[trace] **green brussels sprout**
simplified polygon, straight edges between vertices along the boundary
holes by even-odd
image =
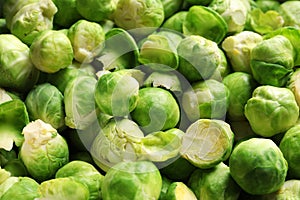
[[[27,5],[38,2],[38,0],[4,0],[6,1],[2,0],[3,2],[3,16],[5,17],[7,24],[8,27],[12,26],[11,25],[12,19],[20,9]]]
[[[66,126],[79,130],[83,130],[90,126],[93,122],[97,120],[97,114],[98,110],[95,105],[94,96],[96,86],[97,82],[96,78],[92,76],[78,76],[73,79],[67,84],[64,92],[64,96],[65,114],[66,114],[65,121]]]
[[[9,172],[11,176],[19,177],[23,177],[28,176],[28,173],[26,168],[22,161],[23,160],[21,160],[17,158],[13,159],[12,159],[7,162],[3,167],[3,169],[4,169],[8,172]]]
[[[140,125],[142,130],[147,133],[174,128],[178,124],[180,120],[180,109],[178,104],[176,100],[169,91],[161,88],[146,87],[139,90],[138,95],[138,99],[137,104],[135,108],[131,113],[132,119]]]
[[[1,150],[2,148],[7,151],[11,151],[13,148],[14,143],[17,147],[19,147],[23,144],[24,138],[22,134],[22,130],[29,122],[29,118],[27,110],[25,105],[24,102],[19,99],[14,99],[0,104],[0,132],[1,136],[0,145]]]
[[[112,14],[115,12],[118,0],[76,0],[76,6],[77,10],[82,17],[90,21],[99,22],[100,22],[106,19],[110,19],[112,18]]]
[[[29,173],[35,180],[42,181],[46,180],[53,177],[58,169],[67,163],[69,159],[69,151],[68,146],[65,140],[51,125],[46,123],[41,120],[36,120],[31,122],[25,126],[22,133],[25,139],[20,149],[19,155],[21,159],[26,167]]]
[[[182,3],[183,5],[183,0],[176,0],[178,1],[170,0],[161,0],[161,1],[163,5],[164,10],[164,14],[165,18],[168,18],[181,9]]]
[[[251,126],[251,127],[256,134],[265,137],[270,137],[282,132],[286,131],[292,126],[296,123],[299,117],[299,109],[296,102],[295,98],[293,94],[289,89],[285,88],[281,88],[273,86],[266,85],[257,87],[253,92],[252,96],[247,102],[245,106],[245,115]]]
[[[198,199],[213,200],[237,200],[240,194],[241,190],[239,186],[235,182],[231,176],[229,167],[222,162],[214,167],[210,169],[197,169],[193,172],[188,181],[188,185],[196,195]]]
[[[264,12],[268,12],[266,11],[272,10],[279,11],[280,6],[280,2],[275,0],[257,0],[256,3],[257,8],[261,9]]]
[[[295,53],[294,58],[294,66],[298,66],[300,63],[300,58],[299,54],[300,50],[300,30],[297,28],[287,26],[289,27],[283,27],[269,33],[263,36],[265,40],[273,37],[277,35],[281,35],[285,37],[290,41],[294,48]]]
[[[234,135],[231,129],[229,124],[224,121],[220,120],[210,119],[200,119],[190,125],[183,136],[181,153],[182,157],[186,159],[195,166],[199,168],[204,169],[211,168],[228,159],[231,153],[233,147]]]
[[[248,13],[250,10],[250,1],[246,0],[213,0],[209,5],[208,7],[213,9],[214,10],[219,13],[226,22],[228,27],[228,32],[230,33],[234,33],[241,32],[245,27],[245,26],[247,19]]]
[[[199,35],[205,38],[215,42],[218,44],[223,40],[226,35],[228,28],[226,21],[222,18],[220,14],[209,7],[200,6],[196,5],[198,6],[193,6],[189,9],[185,19],[183,23],[183,31],[184,35]]]
[[[193,82],[205,79],[211,77],[220,64],[223,64],[223,56],[217,44],[217,43],[200,36],[192,35],[193,36],[188,36],[183,39],[178,45],[177,50],[179,57],[179,63],[178,70],[181,74],[185,76],[188,81]]]
[[[258,33],[262,34],[266,34],[273,31],[283,27],[284,23],[284,19],[283,18],[277,11],[273,10],[269,10],[265,12],[258,8],[254,9],[253,9],[249,12],[248,23],[248,29],[250,29]]]
[[[102,112],[110,115],[117,116],[125,116],[129,114],[136,106],[138,101],[139,95],[139,84],[137,80],[130,75],[122,72],[123,70],[112,72],[103,75],[98,79],[95,91],[95,100],[96,104]]]
[[[91,72],[90,69],[91,66],[89,64],[85,65],[77,62],[73,62],[71,65],[54,73],[47,74],[46,81],[53,85],[63,94],[64,94],[65,89],[69,82],[70,82],[74,79],[79,76],[95,76],[94,72]]]
[[[0,70],[3,75],[0,81],[0,87],[10,89],[19,92],[26,92],[30,90],[37,82],[39,77],[40,72],[36,69],[31,61],[29,53],[29,48],[15,36],[11,34],[0,34]]]
[[[50,0],[41,0],[25,5],[18,10],[11,20],[11,24],[8,24],[8,27],[12,34],[16,35],[19,38],[25,43],[30,45],[33,41],[42,31],[49,30],[53,29],[53,20],[54,16],[57,11],[57,8],[54,3]]]
[[[204,118],[221,119],[225,117],[230,100],[230,92],[226,85],[213,79],[207,79],[209,80],[197,82],[192,85],[192,89],[184,92],[182,98],[182,103],[183,109],[185,113],[190,121],[194,121],[200,118]]]
[[[288,82],[287,83],[287,88],[288,88],[293,92],[299,108],[300,108],[300,68],[299,68],[295,70],[291,76]]]
[[[141,156],[141,149],[139,148],[141,141],[144,136],[143,133],[135,122],[126,118],[122,119],[117,119],[109,121],[106,126],[102,128],[93,141],[92,145],[90,149],[91,154],[94,161],[103,171],[107,171],[114,165],[120,162],[125,161],[134,161],[138,160]]]
[[[163,3],[159,0],[118,0],[116,9],[114,13],[113,20],[117,26],[126,30],[137,29],[138,34],[144,35],[149,33],[150,31],[153,32],[156,28],[160,27],[164,20],[164,10]],[[145,29],[138,29],[143,28]]]
[[[166,19],[162,25],[163,28],[172,30],[176,31],[180,33],[183,33],[183,23],[185,19],[188,12],[189,11],[180,11],[171,16],[167,19]]]
[[[0,198],[4,200],[7,200],[16,199],[16,197],[20,198],[20,197],[25,200],[30,200],[35,199],[39,197],[38,190],[39,184],[33,179],[29,177],[8,177],[0,186]]]
[[[101,190],[102,182],[104,177],[93,165],[83,161],[71,161],[62,167],[56,172],[55,177],[56,178],[62,178],[67,177],[71,179],[79,182],[85,185],[89,190],[89,200],[97,200],[102,197],[101,196]]]
[[[68,28],[69,27],[77,21],[81,19],[82,17],[78,12],[76,4],[77,0],[53,0],[53,2],[57,8],[57,11],[55,15],[54,16],[53,23],[58,25],[64,27]]]
[[[223,83],[229,90],[229,105],[228,109],[227,116],[231,121],[244,120],[245,120],[244,109],[245,106],[248,100],[252,97],[252,93],[254,89],[255,89],[257,85],[253,78],[250,74],[243,72],[235,72],[230,74],[223,79]]]
[[[225,53],[228,58],[232,68],[234,71],[238,71],[245,72],[250,74],[252,73],[250,65],[250,54],[252,49],[259,43],[263,41],[263,37],[259,34],[251,31],[242,31],[242,32],[226,37],[222,43],[222,48],[225,52]]]
[[[140,63],[151,67],[155,69],[156,70],[169,70],[178,68],[179,60],[177,52],[177,47],[176,45],[181,40],[181,36],[176,37],[176,44],[172,41],[172,39],[168,38],[167,34],[173,34],[172,32],[166,33],[167,32],[168,31],[162,31],[166,34],[161,34],[161,32],[151,34],[145,39],[144,39],[140,48],[140,52],[139,57],[138,59]]]
[[[289,179],[291,180],[286,180],[283,185],[280,189],[273,193],[265,195],[261,195],[260,200],[280,200],[295,199],[295,200],[299,198],[300,194],[300,180]]]
[[[99,55],[102,50],[104,46],[105,34],[101,25],[97,23],[88,21],[83,19],[82,19],[80,20],[79,20],[70,27],[68,31],[68,36],[70,40],[73,47],[74,55],[75,60],[81,63],[91,63],[95,56]]]
[[[104,178],[102,186],[102,191],[103,199],[110,200],[129,200],[152,199],[158,199],[159,197],[162,185],[162,179],[158,169],[154,164],[148,161],[139,161],[135,162],[122,162],[115,165],[107,172]]]
[[[193,165],[187,160],[181,156],[179,157],[168,165],[160,169],[161,174],[174,181],[183,182],[187,182],[187,181],[195,169],[196,171],[196,167]]]
[[[264,40],[258,44],[252,49],[250,59],[250,65],[254,78],[258,83],[262,84],[266,84],[280,87],[285,85],[291,73],[294,66],[294,49],[290,41],[286,37],[278,35],[268,39]]]
[[[25,100],[25,104],[30,118],[31,120],[35,120],[40,119],[47,123],[51,124],[53,128],[58,129],[63,127],[65,123],[64,118],[65,118],[64,105],[64,98],[62,93],[54,86],[48,83],[44,83],[35,86],[28,94]]]
[[[123,69],[128,69],[132,68],[137,65],[138,61],[139,50],[134,38],[128,32],[121,28],[113,28],[106,32],[105,37],[105,41],[104,45],[105,47],[101,53],[99,57],[96,58],[96,61],[101,63],[101,67],[105,70],[115,70],[115,71]]]
[[[300,156],[299,152],[294,150],[300,147],[300,135],[299,137],[300,130],[300,125],[296,125],[291,128],[287,130],[287,131],[284,135],[280,143],[279,147],[288,163],[288,174],[289,178],[298,178],[300,177],[299,166],[298,161],[299,163]]]
[[[43,181],[39,186],[38,189],[40,196],[39,200],[63,199],[66,200],[89,200],[89,191],[87,187],[84,184],[70,178],[54,178],[56,179],[51,179]]]
[[[193,192],[185,183],[181,182],[173,182],[169,187],[165,196],[165,199],[172,200],[177,200],[186,199],[193,200],[197,200],[197,198]]]
[[[245,191],[250,194],[257,195],[261,195],[271,193],[276,191],[284,184],[286,176],[287,176],[288,164],[279,148],[272,140],[265,138],[252,138],[241,142],[234,148],[232,153],[229,159],[229,163],[230,173],[233,178],[240,187]]]
[[[35,39],[30,47],[30,56],[32,61],[36,68],[44,72],[49,73],[54,73],[72,64],[73,56],[73,52],[72,45],[68,37],[63,33],[59,31],[53,30],[44,31],[37,37]]]
[[[284,20],[284,26],[291,26],[297,28],[297,29],[300,28],[299,14],[298,10],[300,6],[300,2],[296,1],[286,1],[281,3],[279,9],[279,13],[283,16]]]

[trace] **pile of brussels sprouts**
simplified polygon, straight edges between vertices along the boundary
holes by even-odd
[[[190,200],[288,199],[300,200],[300,122],[299,118],[300,96],[300,1],[266,0],[0,0],[0,199],[45,200]]]

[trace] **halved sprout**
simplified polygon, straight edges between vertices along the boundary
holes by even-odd
[[[217,43],[218,44],[223,40],[226,35],[228,28],[226,21],[223,19],[219,13],[208,7],[200,6],[192,6],[189,10],[183,23],[183,33],[186,35],[199,35],[205,38],[213,41]]]
[[[224,161],[228,159],[231,153],[233,147],[234,135],[231,129],[229,124],[221,120],[205,119],[200,119],[190,125],[183,137],[181,153],[183,157],[197,167],[204,169],[211,168]]]

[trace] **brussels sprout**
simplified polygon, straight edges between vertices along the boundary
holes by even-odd
[[[127,69],[132,68],[137,65],[138,61],[139,50],[134,38],[128,32],[121,28],[113,28],[106,32],[105,39],[105,47],[101,53],[99,57],[97,57],[96,61],[99,61],[102,65],[103,70],[114,70]],[[115,47],[117,46],[118,48]]]
[[[289,89],[266,85],[257,87],[253,92],[252,96],[247,102],[245,106],[245,115],[249,122],[254,132],[259,135],[265,137],[270,137],[282,132],[286,131],[297,122],[297,120],[299,117],[299,109],[296,102],[295,98],[293,94]]]
[[[298,28],[292,27],[283,27],[264,35],[264,39],[268,39],[273,37],[277,35],[281,35],[285,37],[290,41],[294,48],[295,53],[294,58],[294,66],[298,66],[300,63],[300,58],[299,54],[300,50],[300,31]]]
[[[147,133],[174,128],[179,122],[180,118],[180,109],[175,99],[170,92],[164,89],[160,88],[154,88],[151,87],[147,88],[143,88],[139,90],[139,94],[137,104],[135,109],[131,113],[132,119],[140,125],[142,130]]]
[[[256,3],[257,8],[261,9],[264,12],[266,12],[270,10],[279,11],[280,6],[280,2],[275,0],[257,0]]]
[[[24,135],[25,139],[20,149],[19,153],[20,157],[27,169],[29,173],[35,180],[42,181],[46,180],[54,176],[57,170],[68,162],[69,155],[69,151],[68,146],[64,138],[49,124],[45,123],[41,120],[35,120],[26,125],[23,130],[22,134]]]
[[[38,193],[39,191],[40,197],[35,199],[37,200],[49,200],[53,199],[76,200],[89,200],[89,191],[87,187],[83,184],[70,178],[57,178],[53,179],[50,179],[42,182],[38,188]]]
[[[141,142],[141,140],[144,136],[143,132],[139,128],[137,124],[131,120],[125,118],[118,120],[111,120],[107,125],[103,127],[95,138],[90,149],[94,161],[102,170],[107,171],[114,165],[120,162],[125,161],[134,161],[138,160],[141,156],[141,151],[139,147]]]
[[[64,93],[64,100],[66,117],[65,118],[65,124],[71,128],[75,128],[79,130],[83,130],[90,126],[93,122],[97,120],[97,109],[95,105],[94,97],[95,89],[97,81],[95,77],[89,76],[78,76],[67,84]]]
[[[121,28],[128,30],[139,28],[145,28],[143,29],[138,29],[137,32],[140,35],[144,35],[152,32],[162,24],[164,20],[164,10],[163,3],[159,0],[118,0],[116,9],[114,13],[113,19],[116,25]]]
[[[100,22],[106,19],[110,19],[112,18],[112,14],[114,13],[116,9],[116,5],[118,1],[119,0],[76,0],[76,6],[77,10],[82,17],[90,21],[99,22]]]
[[[300,180],[296,180],[292,179],[284,182],[283,186],[277,191],[273,193],[265,195],[263,195],[259,198],[262,200],[278,200],[295,199],[295,200],[299,198],[300,194]]]
[[[139,59],[138,59],[141,64],[144,64],[158,70],[166,70],[175,69],[178,67],[179,61],[176,48],[177,48],[173,42],[165,35],[164,35],[157,33],[153,33],[148,36],[143,42],[140,49]],[[180,41],[180,36],[178,36],[178,41]]]
[[[245,120],[244,112],[244,108],[248,100],[252,97],[252,93],[254,89],[255,89],[257,85],[253,78],[250,74],[243,72],[235,72],[230,74],[223,79],[223,83],[229,90],[229,105],[227,114],[228,118],[232,121],[243,120]]]
[[[189,187],[187,187],[185,183],[181,182],[173,182],[169,187],[165,197],[165,199],[172,200],[177,200],[186,199],[193,200],[197,200],[197,198],[193,192]]]
[[[0,105],[0,133],[1,137],[0,144],[0,148],[2,148],[8,151],[12,150],[14,142],[17,147],[19,147],[22,145],[24,138],[22,134],[21,135],[22,130],[29,122],[29,118],[25,104],[21,100],[17,99],[13,99],[15,100],[8,101],[1,104]]]
[[[160,169],[161,174],[165,176],[174,181],[182,182],[186,182],[189,178],[190,176],[196,168],[194,165],[193,165],[187,160],[181,156],[180,156],[173,162],[166,166]]]
[[[291,128],[287,130],[287,131],[284,135],[280,143],[279,147],[288,163],[288,174],[289,178],[298,178],[300,177],[299,166],[298,162],[299,164],[300,155],[298,151],[295,151],[295,149],[299,148],[300,144],[300,135],[299,137],[300,129],[300,125],[296,125]]]
[[[122,162],[112,167],[106,174],[103,181],[102,190],[103,199],[110,200],[129,200],[152,199],[158,199],[161,190],[162,184],[162,179],[158,169],[153,163],[146,161],[139,161],[137,162]]]
[[[188,181],[188,185],[196,195],[198,199],[213,200],[237,200],[241,191],[240,187],[235,183],[230,174],[230,170],[228,166],[222,162],[215,167],[210,169],[198,169],[193,172]]]
[[[248,13],[250,10],[250,1],[246,0],[213,0],[209,5],[208,7],[213,9],[214,10],[219,13],[226,22],[228,27],[228,32],[231,33],[235,33],[240,32],[244,29],[247,19]]]
[[[206,79],[213,75],[214,71],[217,69],[220,64],[223,64],[223,56],[217,44],[217,43],[200,36],[192,35],[193,36],[188,36],[183,39],[179,44],[177,48],[178,53],[179,57],[179,62],[178,71],[183,75],[191,82],[193,82],[201,80]]]
[[[293,73],[290,78],[287,84],[287,87],[293,92],[299,108],[300,108],[300,68],[299,68],[294,72]]]
[[[25,104],[28,111],[29,117],[31,120],[35,120],[40,119],[47,123],[51,124],[54,129],[63,128],[64,124],[65,113],[64,110],[64,98],[62,93],[54,86],[48,83],[44,83],[36,86],[29,92],[25,100]]]
[[[205,119],[199,119],[188,127],[184,136],[183,136],[181,153],[183,157],[197,167],[204,169],[211,168],[224,161],[227,160],[231,153],[233,147],[234,135],[231,129],[229,124],[221,120]]]
[[[164,21],[163,25],[161,26],[164,28],[177,31],[177,32],[182,33],[183,31],[183,23],[185,19],[187,14],[188,14],[188,11],[179,11]]]
[[[115,116],[126,116],[136,107],[138,99],[139,89],[139,84],[137,80],[128,74],[122,72],[123,70],[117,71],[110,73],[104,74],[98,79],[95,91],[95,100],[97,105],[101,111],[107,114]]]
[[[34,179],[27,177],[8,177],[0,186],[0,198],[4,200],[9,200],[17,198],[15,197],[20,197],[25,200],[30,200],[35,199],[39,197],[38,190],[39,185]]]
[[[53,85],[63,94],[64,94],[65,89],[69,82],[70,82],[74,79],[79,76],[95,76],[94,72],[91,72],[90,70],[91,66],[89,64],[85,65],[77,62],[73,62],[71,65],[54,73],[47,74],[46,81]]]
[[[278,12],[273,10],[269,10],[265,12],[258,8],[254,9],[249,12],[248,23],[248,30],[249,28],[252,30],[258,33],[262,34],[266,34],[282,27],[283,27],[284,23],[284,19],[283,18]]]
[[[29,54],[29,48],[23,43],[15,36],[11,34],[2,34],[0,37],[0,69],[2,76],[0,80],[0,87],[7,88],[11,89],[18,92],[27,92],[37,83],[40,72],[36,69],[31,61]]]
[[[291,26],[296,28],[300,28],[299,14],[298,10],[300,6],[300,2],[296,1],[286,1],[280,4],[279,13],[283,16],[284,20],[284,26]]]
[[[25,166],[21,160],[17,158],[9,160],[4,166],[3,169],[4,169],[11,174],[11,176],[19,177],[23,177],[28,176],[28,174],[27,170]]]
[[[254,78],[258,83],[262,84],[266,84],[280,87],[285,85],[294,66],[294,49],[290,41],[286,37],[278,35],[268,39],[264,40],[258,44],[253,48],[251,52],[250,65]]]
[[[168,18],[181,9],[181,8],[183,1],[184,0],[176,0],[178,1],[170,0],[161,0],[162,4],[163,2],[164,14],[165,18]]]
[[[229,97],[230,92],[228,88],[222,83],[212,79],[208,79],[208,80],[195,83],[192,85],[192,89],[185,92],[182,97],[182,105],[185,112],[187,116],[190,121],[194,121],[200,118],[205,118],[220,119],[225,117],[229,103]]]
[[[59,178],[68,177],[73,180],[77,181],[85,185],[89,190],[89,199],[92,200],[101,198],[101,187],[104,176],[100,174],[100,172],[92,165],[86,162],[82,161],[73,161],[68,163],[62,167],[56,172],[55,177],[55,178]]]
[[[42,1],[37,1],[33,3],[28,4],[20,8],[12,18],[11,23],[8,27],[12,34],[16,35],[19,38],[26,44],[32,44],[33,40],[43,31],[47,30],[51,30],[53,27],[53,20],[54,16],[57,11],[57,8],[54,3],[50,0],[40,0]]]
[[[226,55],[229,59],[229,61],[233,70],[236,71],[246,72],[250,74],[253,72],[251,72],[250,63],[250,54],[252,49],[259,43],[263,41],[263,37],[260,35],[254,32],[250,31],[242,31],[242,32],[226,37],[222,43],[222,48],[225,52]]]
[[[68,28],[77,21],[81,19],[82,17],[79,13],[77,9],[76,4],[77,0],[53,0],[53,2],[57,8],[57,11],[54,16],[53,22],[54,24],[58,24],[60,26]]]
[[[221,16],[221,15],[212,9],[208,7],[200,6],[192,6],[189,10],[183,23],[183,33],[186,35],[199,35],[205,38],[213,41],[219,44],[224,38],[225,37],[228,30],[228,27],[225,21]]]
[[[233,178],[240,187],[245,191],[250,194],[259,195],[271,193],[277,191],[284,183],[287,174],[288,166],[287,162],[279,148],[272,140],[264,138],[252,138],[241,142],[234,148],[232,153],[229,159],[229,163],[230,173]]]
[[[65,34],[59,31],[52,30],[43,31],[38,37],[37,36],[30,47],[30,56],[32,61],[36,68],[44,72],[49,73],[54,73],[62,69],[67,67],[72,64],[73,56],[73,51],[71,42]]]
[[[70,27],[68,31],[68,36],[70,40],[73,47],[74,55],[75,60],[76,60],[81,63],[91,63],[95,56],[99,55],[102,50],[104,46],[104,44],[105,34],[101,25],[97,23],[88,21],[83,19],[82,19],[80,20],[79,20]]]

